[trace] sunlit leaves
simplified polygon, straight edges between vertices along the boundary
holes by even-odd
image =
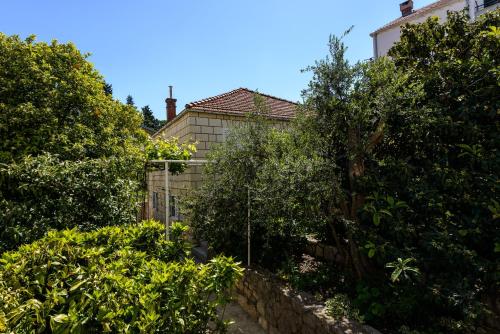
[[[397,261],[391,262],[386,264],[386,268],[393,268],[393,272],[391,274],[391,279],[393,282],[397,282],[400,278],[402,274],[405,279],[410,279],[409,273],[411,272],[415,274],[419,275],[420,273],[419,269],[415,267],[409,265],[410,263],[415,261],[415,259],[414,258],[410,258],[404,259],[398,258]]]
[[[185,228],[176,223],[171,233],[172,240],[166,241],[163,224],[155,222],[145,222],[139,225],[124,227],[108,227],[87,234],[71,230],[50,233],[47,237],[29,245],[24,245],[17,252],[4,253],[0,260],[0,328],[4,331],[20,333],[41,333],[49,331],[53,333],[134,332],[205,333],[209,321],[223,327],[215,309],[228,301],[228,293],[242,272],[232,258],[216,257],[206,265],[198,265],[186,258],[186,246],[181,235]]]

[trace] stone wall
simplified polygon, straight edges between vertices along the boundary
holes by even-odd
[[[343,259],[342,255],[339,253],[338,249],[334,246],[324,244],[315,239],[309,236],[307,239],[308,242],[305,248],[305,252],[312,256],[330,263],[342,263]]]
[[[305,293],[295,293],[282,284],[270,274],[262,270],[247,269],[244,276],[236,286],[236,297],[239,304],[252,318],[256,320],[268,334],[297,334],[301,333],[308,334],[312,333],[323,334],[331,333],[340,334],[348,333],[355,334],[381,334],[377,330],[347,319],[334,319],[326,314],[324,305],[317,303],[313,297]]]

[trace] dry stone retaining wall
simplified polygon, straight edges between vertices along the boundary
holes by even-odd
[[[308,237],[308,243],[305,248],[305,252],[310,255],[317,258],[324,260],[330,263],[342,263],[343,259],[337,248],[333,246],[324,244],[315,239],[311,237]]]
[[[381,334],[377,330],[354,321],[344,318],[340,320],[334,319],[325,313],[325,307],[315,301],[313,297],[305,293],[295,293],[286,287],[264,270],[247,269],[244,276],[237,285],[236,294],[238,302],[243,309],[262,326],[265,331],[270,334],[308,334],[312,333],[323,334],[331,333],[340,334],[348,333],[355,334]]]

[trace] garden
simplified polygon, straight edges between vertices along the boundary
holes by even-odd
[[[175,141],[153,141],[140,129],[141,116],[133,106],[123,104],[111,96],[107,83],[73,44],[35,42],[34,36],[25,40],[0,34],[0,324],[0,333],[201,333],[226,331],[227,325],[219,313],[229,301],[228,293],[242,275],[242,268],[230,257],[219,256],[204,264],[195,264],[189,255],[190,247],[185,238],[187,226],[176,224],[171,227],[170,240],[166,239],[164,225],[154,221],[137,222],[143,197],[145,165],[149,159],[165,159],[188,160],[195,147]],[[171,164],[171,173],[179,173],[185,168],[185,164]]]
[[[352,64],[346,60],[344,38],[330,37],[328,57],[305,69],[314,75],[303,94],[304,102],[297,117],[287,130],[274,129],[265,116],[266,108],[256,97],[256,109],[245,124],[233,131],[225,143],[213,150],[206,168],[205,183],[186,205],[190,223],[199,240],[207,240],[215,252],[233,256],[242,261],[247,260],[247,214],[250,207],[252,265],[269,271],[296,290],[310,292],[335,319],[344,316],[366,323],[385,333],[498,333],[499,269],[500,245],[498,187],[500,141],[498,115],[499,106],[500,12],[496,10],[470,23],[465,13],[450,13],[446,23],[440,24],[436,18],[403,28],[400,41],[389,52],[390,57]],[[311,251],[311,244],[321,248],[321,252]]]
[[[224,332],[228,325],[216,311],[224,308],[243,273],[240,263],[247,262],[247,241],[250,236],[252,267],[264,270],[292,290],[310,294],[334,319],[349,318],[391,334],[499,333],[500,215],[499,192],[500,9],[470,21],[465,13],[450,13],[445,24],[432,17],[421,24],[404,26],[399,41],[385,57],[351,64],[346,58],[345,36],[329,38],[329,55],[304,70],[313,74],[295,118],[287,129],[275,129],[266,116],[266,106],[257,94],[254,111],[240,127],[231,130],[223,144],[214,147],[207,159],[203,185],[184,201],[185,222],[173,224],[167,240],[164,226],[154,221],[140,221],[148,159],[189,160],[195,147],[172,140],[151,140],[140,127],[143,120],[136,107],[116,101],[103,77],[73,44],[46,43],[0,34],[0,284],[0,332],[13,333],[193,333]],[[191,259],[186,224],[196,239],[207,241],[214,256],[207,264],[197,264]],[[182,173],[186,164],[170,164],[170,173]]]

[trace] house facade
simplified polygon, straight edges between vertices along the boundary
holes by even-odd
[[[500,6],[500,0],[440,0],[432,3],[419,9],[414,10],[412,0],[408,0],[400,4],[401,16],[371,33],[370,35],[373,41],[373,58],[377,58],[386,55],[391,47],[400,40],[401,27],[407,23],[414,24],[423,22],[430,17],[438,17],[440,21],[446,20],[448,11],[460,11],[466,9],[468,10],[471,20],[473,20],[478,16],[488,11],[496,9]]]
[[[167,111],[167,123],[151,137],[167,139],[177,137],[180,143],[196,143],[197,151],[192,155],[192,160],[202,160],[206,158],[207,154],[214,145],[224,142],[231,129],[247,122],[247,114],[255,110],[254,100],[257,93],[267,107],[267,116],[276,128],[286,127],[289,121],[295,116],[297,104],[280,98],[260,93],[244,88],[239,88],[229,92],[187,104],[181,113],[176,114],[176,100],[172,98],[172,94],[166,99]],[[202,165],[189,166],[185,172],[176,176],[169,175],[169,202],[171,219],[179,219],[179,202],[190,190],[199,187],[202,181]],[[162,170],[148,173],[148,217],[157,219],[161,221],[165,221],[165,192],[164,188],[165,174]]]

